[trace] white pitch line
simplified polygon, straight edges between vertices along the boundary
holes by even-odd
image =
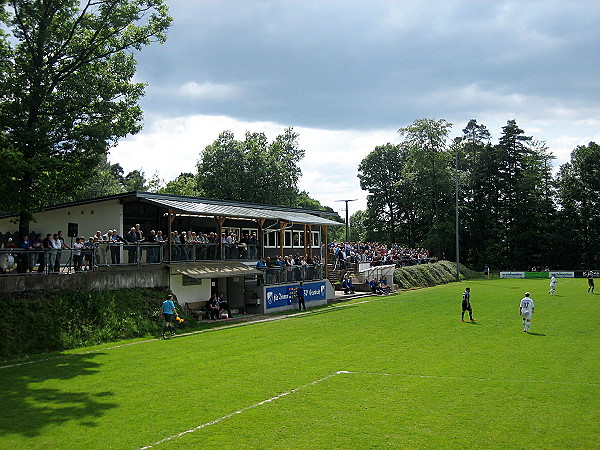
[[[416,374],[386,373],[353,371],[338,372],[338,373],[357,374],[361,375],[378,376],[412,377],[415,378],[429,378],[455,380],[471,380],[478,381],[499,382],[522,383],[556,384],[569,385],[600,386],[600,383],[586,382],[563,381],[545,380],[531,380],[509,379],[500,379],[479,377],[457,376],[428,375]]]
[[[249,410],[277,400],[307,387],[315,385],[337,375],[341,374],[350,373],[345,371],[339,371],[313,381],[301,386],[282,393],[252,405],[243,408],[237,411],[228,414],[221,417],[205,423],[193,428],[176,434],[165,438],[152,444],[142,447],[141,450],[148,449],[161,444],[202,429],[215,424],[239,414],[241,414]]]
[[[140,450],[150,449],[161,444],[200,430],[223,421],[236,415],[241,414],[249,410],[277,400],[294,393],[300,390],[317,384],[332,378],[336,376],[345,374],[352,375],[384,376],[397,377],[428,378],[462,380],[487,381],[498,382],[527,383],[536,383],[578,385],[600,386],[600,383],[588,383],[536,380],[497,379],[474,377],[446,376],[411,374],[401,374],[377,372],[372,372],[350,371],[341,370],[324,377],[313,381],[301,386],[279,394],[270,398],[228,414],[185,431],[170,436],[153,443],[140,448]]]

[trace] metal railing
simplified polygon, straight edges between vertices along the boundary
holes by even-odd
[[[207,243],[171,244],[169,253],[169,243],[108,243],[102,242],[83,249],[66,248],[61,250],[51,249],[34,249],[4,248],[0,249],[0,275],[27,274],[70,273],[92,271],[99,267],[161,264],[165,262],[189,262],[239,260],[253,261],[258,260],[259,247],[256,243],[243,246],[232,244],[223,244],[223,258],[219,253],[219,244]],[[276,284],[323,279],[323,264],[304,264],[291,266],[264,267],[263,284]]]
[[[283,284],[295,282],[319,280],[323,279],[323,264],[306,264],[304,265],[298,265],[278,267],[271,267],[257,268],[264,272],[263,279],[265,285]]]

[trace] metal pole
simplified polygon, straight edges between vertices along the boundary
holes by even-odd
[[[336,202],[345,202],[345,229],[346,233],[345,238],[345,242],[349,242],[349,227],[348,206],[348,202],[355,201],[359,200],[357,199],[350,199],[348,200],[336,200]]]
[[[456,155],[455,178],[455,193],[456,197],[455,210],[455,216],[456,228],[455,232],[456,254],[456,277],[457,281],[460,281],[460,276],[459,253],[459,175],[458,168],[459,158],[459,154],[458,154],[460,146],[458,144],[456,147]]]

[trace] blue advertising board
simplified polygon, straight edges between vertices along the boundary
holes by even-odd
[[[297,302],[297,296],[296,291],[301,286],[297,285],[277,286],[270,287],[266,289],[266,309],[284,307]],[[318,282],[305,283],[303,287],[304,289],[305,302],[324,300],[326,299],[326,286],[324,281]]]

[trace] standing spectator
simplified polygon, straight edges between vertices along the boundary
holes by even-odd
[[[112,264],[119,264],[122,262],[120,261],[121,245],[122,243],[126,243],[125,239],[121,235],[120,236],[115,228],[111,233],[110,241],[110,245],[111,259]]]
[[[86,241],[84,241],[83,261],[83,270],[87,271],[91,270],[94,266],[96,262],[96,258],[98,247],[98,242],[96,236],[92,236]]]
[[[553,273],[550,282],[550,289],[548,293],[551,295],[554,295],[556,287],[556,277]]]
[[[463,292],[462,305],[462,311],[461,318],[462,322],[465,322],[464,319],[465,310],[469,312],[470,320],[472,322],[476,322],[473,318],[472,312],[472,308],[470,302],[470,287],[466,287],[464,294]]]
[[[534,302],[530,297],[530,293],[526,292],[524,297],[520,303],[519,312],[522,317],[524,332],[529,332],[530,326],[530,321],[534,312]]]
[[[73,254],[74,268],[75,272],[81,272],[82,270],[83,253],[84,243],[84,238],[80,237],[77,237],[75,242],[73,245]]]
[[[174,297],[172,294],[168,294],[167,298],[162,304],[162,312],[164,317],[165,323],[162,334],[162,338],[165,339],[167,338],[167,333],[170,333],[170,336],[174,336],[175,332],[173,326],[172,327],[173,318],[178,315],[173,301]]]
[[[38,272],[43,272],[47,263],[51,271],[54,264],[54,260],[50,258],[53,252],[55,257],[55,252],[52,241],[52,234],[48,233],[42,242],[42,246],[44,250],[44,255],[43,262],[44,268],[38,268]]]
[[[136,224],[134,228],[135,228],[136,238],[137,236],[137,241],[140,242],[144,240],[144,235],[141,229],[141,228],[140,224]]]
[[[59,249],[57,252],[54,269],[55,272],[60,272],[61,258],[61,250],[70,248],[65,242],[63,235],[63,232],[59,230],[57,233],[57,241],[59,245]]]
[[[304,285],[303,281],[301,281],[298,288],[297,288],[296,292],[298,300],[299,310],[306,310],[305,301],[304,289]]]
[[[25,273],[33,269],[33,264],[30,262],[31,260],[29,252],[31,249],[31,242],[28,235],[23,235],[20,242],[18,248],[22,251],[18,254],[17,265],[17,273]]]
[[[588,289],[587,293],[590,294],[590,290],[593,295],[594,291],[594,276],[593,271],[589,270],[588,273],[587,277],[588,283]]]
[[[57,272],[57,266],[56,262],[58,253],[61,247],[61,244],[57,234],[54,234],[50,240],[50,249],[48,255],[48,259],[49,271],[53,272]]]
[[[45,268],[45,253],[43,240],[41,234],[37,234],[35,238],[32,241],[32,249],[35,253],[31,259],[32,271],[33,271],[34,260],[37,261],[38,266],[37,273],[42,273]]]
[[[189,254],[189,245],[186,245],[187,241],[188,243],[187,237],[187,233],[183,231],[179,234],[179,236],[180,252],[180,256],[182,260],[189,260],[190,255]]]
[[[252,232],[248,241],[249,248],[250,252],[250,259],[257,259],[258,255],[258,241],[257,237],[256,232]]]
[[[133,264],[138,262],[137,252],[138,254],[138,235],[136,232],[136,228],[132,227],[129,232],[125,235],[125,239],[129,245],[128,246],[128,263]]]
[[[100,266],[101,265],[107,265],[108,263],[107,255],[108,243],[108,239],[107,235],[102,235],[101,231],[97,231],[94,237],[94,239],[96,246],[95,257],[96,255],[96,264]]]
[[[157,245],[156,232],[155,230],[151,230],[150,234],[146,237],[145,241],[149,244],[147,252],[147,263],[153,263],[158,262],[158,249]]]

